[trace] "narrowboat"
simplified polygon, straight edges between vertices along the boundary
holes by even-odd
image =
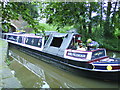
[[[40,35],[21,33],[3,33],[2,38],[8,42],[12,44],[17,45],[34,51],[32,52],[39,52],[39,55],[49,58],[53,61],[60,63],[64,65],[75,69],[80,71],[80,72],[82,71],[81,75],[82,74],[92,77],[103,79],[115,80],[119,80],[120,66],[120,59],[113,58],[109,58],[106,54],[106,49],[102,48],[92,48],[92,47],[88,50],[86,46],[86,45],[81,44],[81,35],[77,33],[71,32],[66,33],[50,32],[45,32],[45,35]],[[78,48],[75,45],[76,45],[76,43],[82,46]]]

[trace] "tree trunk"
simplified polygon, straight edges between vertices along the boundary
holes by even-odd
[[[111,8],[112,7],[111,2],[108,2],[107,10],[106,21],[104,25],[104,36],[106,37],[110,37],[111,36],[110,29],[111,31],[110,24],[110,20]]]
[[[91,19],[92,11],[92,7],[90,2],[89,13],[89,19],[90,21],[88,27],[88,33],[91,34],[92,32],[92,17]]]
[[[103,2],[100,3],[101,7],[99,8],[101,8],[100,15],[100,26],[101,36],[103,36],[103,24],[102,20],[103,16]]]
[[[115,2],[115,5],[112,18],[112,21],[111,26],[114,22],[115,14],[116,14],[117,2]]]
[[[100,27],[102,31],[102,13],[103,9],[102,5],[103,3],[101,1],[101,7],[100,18]]]
[[[87,36],[87,31],[85,19],[83,19],[83,23],[82,27],[83,29],[82,30],[85,37]]]

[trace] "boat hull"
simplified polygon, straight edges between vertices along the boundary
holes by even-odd
[[[92,65],[88,65],[88,63],[80,62],[78,64],[78,61],[73,61],[69,59],[67,59],[53,55],[50,54],[45,52],[39,51],[32,49],[28,48],[18,45],[11,43],[9,43],[10,47],[13,47],[19,49],[19,50],[28,54],[34,57],[44,61],[53,65],[57,65],[56,66],[61,68],[66,71],[68,71],[72,73],[74,73],[81,76],[95,78],[103,80],[111,80],[116,82],[120,82],[120,77],[119,79],[120,74],[119,70],[118,72],[105,72],[97,71],[93,71],[82,69],[78,67],[74,66],[75,65],[79,66],[83,65],[83,67],[86,67],[93,68]],[[41,59],[42,58],[44,59]],[[71,65],[72,64],[74,65]]]

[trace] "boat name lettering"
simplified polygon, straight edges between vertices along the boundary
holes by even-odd
[[[86,58],[87,54],[88,53],[81,53],[71,52],[67,52],[67,56],[70,56],[78,58]]]

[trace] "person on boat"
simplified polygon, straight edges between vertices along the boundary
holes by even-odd
[[[81,41],[78,42],[77,50],[79,50],[86,51],[85,44]]]
[[[93,39],[88,39],[87,42],[87,50],[95,49],[99,47],[99,46],[98,42],[91,40]]]

